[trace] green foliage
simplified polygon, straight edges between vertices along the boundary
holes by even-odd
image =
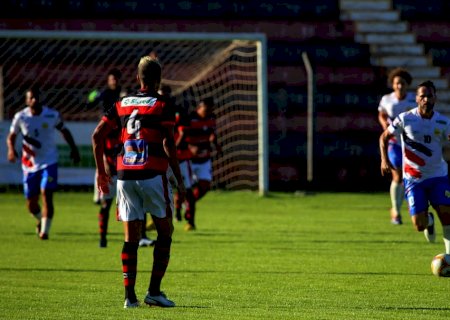
[[[0,223],[3,231],[0,235],[0,293],[0,318],[7,319],[203,319],[446,319],[450,312],[450,279],[436,277],[431,274],[430,265],[433,256],[444,251],[441,228],[438,223],[436,244],[427,243],[423,235],[413,230],[405,209],[403,226],[392,226],[389,222],[389,194],[319,194],[312,196],[296,196],[292,194],[272,194],[264,199],[251,192],[211,192],[198,203],[197,231],[189,233],[183,231],[183,224],[176,222],[171,259],[162,288],[178,307],[171,309],[142,307],[132,310],[124,310],[120,255],[123,239],[121,223],[114,221],[115,208],[111,210],[109,245],[107,249],[98,249],[97,220],[98,207],[92,203],[91,193],[58,192],[55,196],[56,213],[49,241],[41,241],[34,235],[34,221],[26,212],[22,195],[14,193],[1,194]],[[142,301],[148,284],[152,260],[152,248],[140,248],[138,261],[137,295]]]

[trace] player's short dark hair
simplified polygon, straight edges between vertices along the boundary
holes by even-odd
[[[162,74],[161,66],[157,58],[151,57],[147,55],[142,57],[139,62],[138,69],[138,75],[142,82],[148,85],[159,84],[161,81],[161,72]]]
[[[434,93],[436,93],[436,88],[433,82],[429,80],[425,81],[421,83],[417,86],[417,90],[418,89],[421,87],[425,87],[433,90]]]
[[[205,98],[204,98],[199,102],[202,102],[207,106],[211,108],[214,106],[214,98],[210,96]]]
[[[32,93],[34,98],[37,100],[39,100],[40,94],[40,90],[38,86],[36,85],[29,87],[26,91],[26,92],[30,92]]]
[[[114,68],[110,70],[109,69],[108,76],[110,75],[114,76],[118,81],[121,78],[122,74],[120,70],[116,68]]]
[[[406,69],[399,67],[390,71],[388,75],[388,80],[390,84],[392,84],[394,80],[395,77],[399,77],[405,80],[408,85],[411,85],[412,81],[412,76]]]

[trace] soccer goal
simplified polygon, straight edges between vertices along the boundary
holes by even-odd
[[[264,34],[217,33],[178,33],[38,31],[2,30],[0,36],[0,120],[10,121],[14,113],[23,107],[25,89],[33,85],[40,85],[43,102],[61,112],[67,123],[85,124],[87,128],[99,120],[101,108],[86,109],[86,100],[92,90],[105,88],[106,75],[110,68],[118,68],[122,71],[121,86],[128,91],[137,89],[136,69],[139,58],[155,51],[163,67],[163,84],[171,87],[174,98],[178,104],[191,111],[202,97],[213,96],[216,102],[215,113],[217,117],[218,138],[223,147],[223,154],[213,158],[214,176],[213,187],[232,190],[241,189],[259,190],[263,195],[268,190],[267,92],[266,39]],[[88,145],[91,141],[76,141]]]

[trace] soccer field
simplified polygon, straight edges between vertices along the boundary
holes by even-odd
[[[34,221],[26,212],[23,196],[18,193],[2,193],[0,204],[1,245],[0,276],[0,319],[9,319],[239,319],[445,319],[450,317],[450,278],[437,278],[431,274],[430,263],[433,256],[444,251],[441,225],[437,224],[437,243],[429,245],[421,233],[415,232],[406,214],[403,226],[390,226],[388,211],[389,197],[387,193],[362,194],[328,193],[305,196],[275,193],[264,199],[251,192],[211,192],[198,203],[197,232],[184,233],[182,223],[176,223],[170,264],[161,288],[178,305],[171,309],[143,307],[123,310],[123,292],[120,254],[123,241],[122,226],[111,217],[108,249],[98,248],[97,206],[92,203],[92,193],[59,192],[55,196],[56,213],[49,241],[40,241],[34,233]],[[148,284],[153,248],[140,248],[136,292],[142,301]]]

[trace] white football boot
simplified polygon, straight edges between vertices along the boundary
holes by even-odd
[[[173,301],[169,300],[163,292],[160,292],[160,294],[156,296],[151,296],[150,293],[147,293],[146,297],[144,298],[144,302],[149,305],[151,306],[170,307],[175,307],[175,303]]]

